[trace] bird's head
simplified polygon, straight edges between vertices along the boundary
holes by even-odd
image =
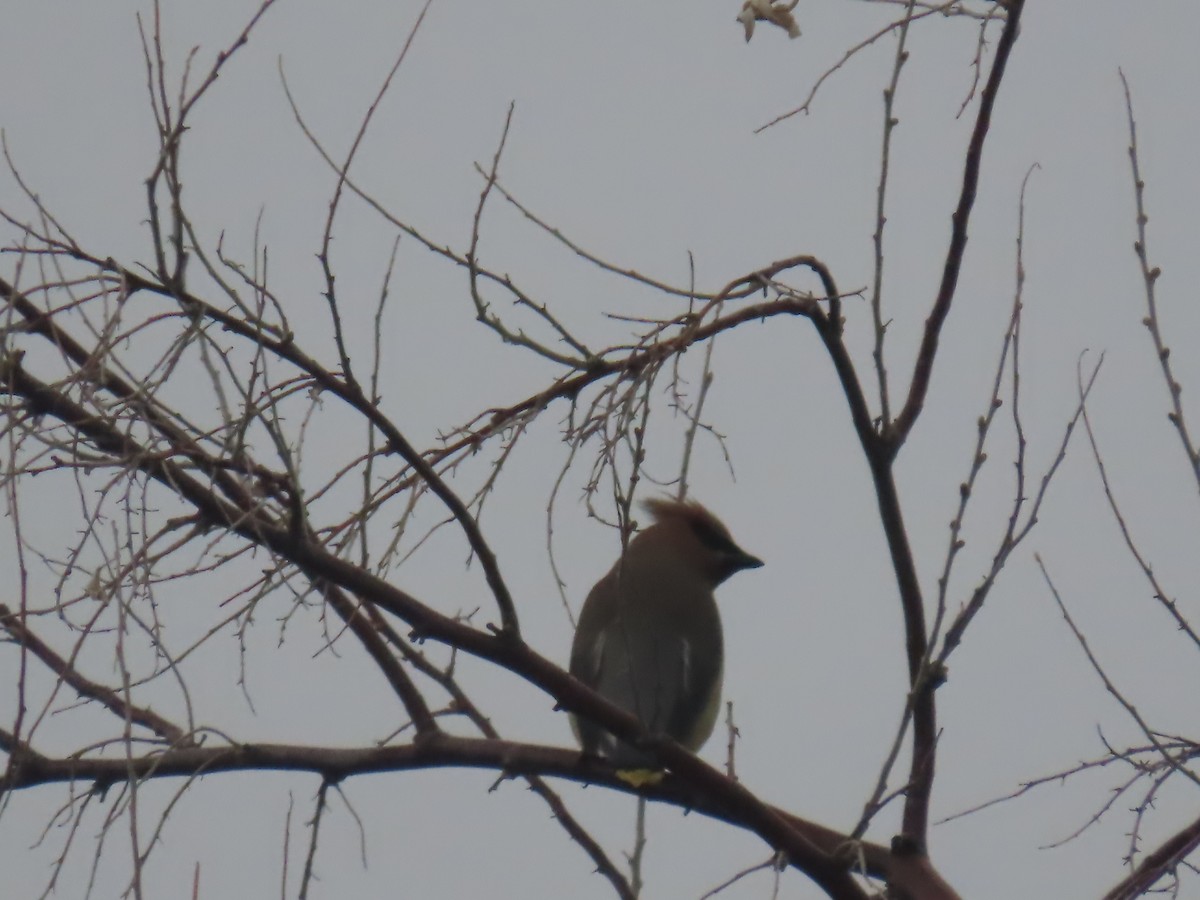
[[[645,502],[644,506],[656,522],[639,536],[639,540],[653,541],[659,551],[666,551],[679,556],[701,573],[714,588],[740,570],[762,567],[763,561],[740,548],[733,539],[727,527],[705,507],[694,501],[681,501],[665,498],[655,498]]]

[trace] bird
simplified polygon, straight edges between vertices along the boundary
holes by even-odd
[[[701,748],[713,731],[720,703],[724,667],[723,632],[713,590],[738,571],[762,567],[763,561],[737,546],[725,525],[700,503],[656,497],[643,504],[655,522],[632,538],[620,558],[590,591],[582,607],[572,645],[569,672],[617,706],[635,715],[653,736],[667,736],[694,753]],[[619,767],[618,774],[635,786],[661,779],[660,766],[649,756],[588,719],[571,714],[572,729],[584,752],[605,758]]]
[[[785,30],[792,39],[800,36],[801,32],[792,13],[800,0],[792,0],[790,5],[783,2],[772,2],[772,0],[745,0],[736,20],[743,24],[745,32],[745,41],[749,42],[753,34],[756,21],[768,21]]]

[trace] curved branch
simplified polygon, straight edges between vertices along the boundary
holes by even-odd
[[[14,764],[0,779],[0,792],[62,782],[93,782],[100,788],[132,778],[147,779],[242,771],[313,772],[332,784],[360,775],[450,767],[480,768],[497,771],[505,777],[551,776],[605,787],[685,808],[737,826],[746,826],[744,810],[693,786],[683,779],[668,774],[659,784],[644,786],[637,792],[621,779],[613,765],[575,750],[487,738],[460,737],[443,732],[400,746],[342,748],[266,743],[246,743],[216,747],[186,747],[131,758],[47,757],[10,741],[9,736],[0,731],[0,745],[14,754]],[[832,860],[846,839],[841,833],[764,804],[770,814],[784,822],[811,846]],[[865,842],[859,846],[864,875],[884,879],[893,863],[888,848]],[[834,895],[864,897],[862,893]]]

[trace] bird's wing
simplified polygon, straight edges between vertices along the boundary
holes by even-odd
[[[715,694],[718,703],[722,667],[719,652],[694,644],[682,635],[646,629],[626,628],[615,621],[597,642],[598,660],[598,690],[617,705],[635,714],[652,733],[667,734],[694,750],[711,732],[713,717],[708,715],[708,703]],[[697,742],[697,730],[704,731]]]
[[[683,641],[682,655],[683,663],[680,674],[682,689],[675,695],[676,701],[669,713],[666,729],[673,737],[690,750],[697,751],[711,734],[720,705],[723,664],[719,649],[706,646],[696,646],[687,641]]]

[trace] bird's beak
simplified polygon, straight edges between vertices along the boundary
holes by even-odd
[[[764,561],[757,557],[743,551],[735,559],[739,570],[760,568],[765,565]]]

